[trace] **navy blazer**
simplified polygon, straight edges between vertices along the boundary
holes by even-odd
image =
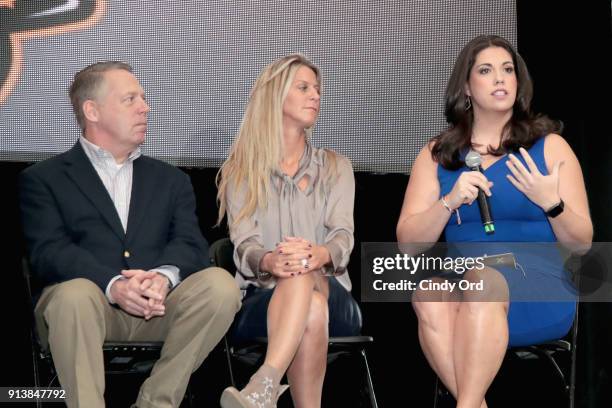
[[[23,227],[33,276],[36,280],[35,289],[37,296],[45,286],[76,278],[85,278],[95,282],[104,292],[110,280],[124,269],[149,269],[164,265],[174,265],[180,268],[181,279],[209,265],[208,245],[201,233],[195,212],[196,204],[192,185],[188,176],[179,169],[158,160],[141,155],[133,164],[133,178],[127,229],[125,233],[111,197],[78,141],[69,151],[25,169],[20,176],[20,202]]]

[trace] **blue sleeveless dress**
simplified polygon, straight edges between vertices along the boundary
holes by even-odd
[[[477,202],[470,205],[462,205],[459,209],[462,224],[458,225],[456,215],[451,216],[445,228],[445,234],[447,243],[472,242],[487,242],[481,249],[481,253],[473,253],[478,244],[464,244],[472,253],[462,255],[477,256],[512,252],[524,271],[509,267],[495,267],[507,280],[510,293],[510,304],[508,316],[510,346],[528,345],[565,337],[575,317],[576,291],[571,283],[568,272],[564,267],[560,252],[554,243],[556,238],[545,212],[511,184],[505,176],[511,172],[506,165],[507,157],[503,157],[482,172],[494,184],[489,202],[495,225],[495,234],[485,235]],[[454,171],[446,169],[439,165],[437,174],[440,185],[441,197],[449,193],[462,172],[469,170],[466,166]],[[544,158],[545,137],[541,137],[528,151],[542,174],[548,174]],[[527,166],[518,152],[517,157]]]

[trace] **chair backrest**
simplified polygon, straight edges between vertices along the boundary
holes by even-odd
[[[24,258],[26,257],[22,258],[22,276],[23,276],[26,287],[27,292],[25,293],[27,294],[29,303],[32,304],[32,293],[30,279],[30,275],[29,264],[26,258]]]
[[[30,307],[31,325],[31,339],[35,348],[37,353],[39,353],[41,357],[50,357],[50,353],[49,350],[43,347],[36,329],[36,322],[34,313],[34,309],[35,305],[32,290],[30,267],[29,261],[26,257],[22,257],[22,275],[25,283],[27,300]]]
[[[234,247],[233,244],[229,238],[223,238],[216,241],[210,246],[209,253],[211,260],[215,265],[224,269],[229,272],[233,275],[236,271],[236,267],[233,258]]]

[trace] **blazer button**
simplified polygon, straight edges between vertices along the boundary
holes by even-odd
[[[130,256],[130,252],[126,250],[125,250],[123,254],[125,258],[129,258]]]

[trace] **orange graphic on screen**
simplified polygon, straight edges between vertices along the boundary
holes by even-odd
[[[106,8],[107,0],[0,0],[0,106],[13,90],[19,80],[23,64],[22,43],[30,38],[61,34],[70,31],[85,29],[95,25],[102,17]]]

